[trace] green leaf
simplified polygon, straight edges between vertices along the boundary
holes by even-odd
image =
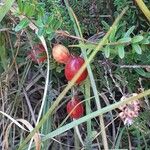
[[[132,43],[137,43],[143,40],[143,36],[139,35],[135,36],[132,38]]]
[[[24,8],[24,11],[26,15],[30,17],[34,15],[35,9],[35,5],[33,4],[31,4],[27,2]]]
[[[143,71],[145,70],[141,68],[136,68],[135,71],[140,75],[147,78],[150,78],[150,72]]]
[[[144,38],[141,42],[141,44],[150,44],[150,41],[147,37],[145,40]]]
[[[49,34],[50,34],[55,31],[53,30],[49,27],[46,29],[46,33]]]
[[[56,33],[52,32],[48,35],[48,40],[50,41],[54,38],[55,34]]]
[[[38,32],[38,36],[41,36],[45,34],[45,32],[44,28],[39,28]]]
[[[15,28],[16,33],[17,32],[24,28],[25,28],[29,25],[30,21],[26,18],[24,18],[24,20],[23,18]]]
[[[131,38],[129,37],[126,37],[119,39],[118,42],[125,43],[127,43],[131,41]]]
[[[108,30],[109,30],[110,27],[108,23],[103,20],[101,22],[105,29]]]
[[[142,54],[142,52],[141,47],[137,44],[132,44],[133,51],[134,49],[137,54]]]
[[[125,55],[124,46],[123,45],[119,45],[118,47],[117,45],[118,53],[119,57],[122,59],[123,59]]]
[[[44,25],[41,17],[39,15],[37,22],[36,20],[36,25],[41,28],[45,26]]]
[[[135,26],[132,26],[132,27],[128,29],[129,30],[125,33],[124,37],[129,37],[131,33],[132,33],[135,28]]]
[[[115,37],[117,29],[117,27],[116,25],[113,31],[112,31],[109,37],[109,41],[114,42],[115,41]]]
[[[4,0],[3,4],[5,5],[0,5],[0,23],[1,21],[4,17],[8,11],[9,11],[15,0]]]
[[[104,50],[105,57],[108,58],[109,58],[110,54],[110,47],[108,46],[106,46]]]
[[[58,30],[56,29],[60,28],[61,24],[61,21],[56,21],[53,27],[53,30]]]
[[[119,148],[121,141],[123,133],[125,129],[125,127],[123,127],[119,133],[119,134],[116,141],[115,148],[115,149],[119,149]]]
[[[22,0],[18,0],[17,2],[18,4],[19,10],[22,14],[23,12],[24,6],[24,2]]]

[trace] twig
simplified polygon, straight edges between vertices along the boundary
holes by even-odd
[[[9,28],[2,28],[4,29],[0,29],[0,32],[7,31],[11,29]]]
[[[119,85],[115,80],[112,74],[112,71],[109,65],[108,68],[109,74],[116,87],[117,87],[122,95],[123,95],[123,92]]]
[[[106,67],[104,65],[104,73],[105,73],[104,77],[106,81],[106,86],[108,90],[110,95],[114,102],[116,102],[116,101],[110,88],[110,87],[107,74],[108,73]]]
[[[98,34],[94,35],[87,40],[87,39],[76,36],[72,35],[68,32],[66,31],[58,30],[54,32],[59,36],[61,36],[65,37],[63,36],[67,37],[81,41],[88,42],[86,43],[91,43],[95,45],[99,43],[94,42],[94,40],[90,40],[97,35],[100,35],[101,37],[106,33],[101,32]]]
[[[123,64],[123,65],[112,63],[111,61],[107,60],[102,61],[102,60],[97,61],[102,65],[107,64],[118,67],[123,68],[134,68],[132,69],[137,68],[145,68],[150,69],[150,65],[139,65],[133,64],[129,65]]]
[[[134,68],[132,69],[137,68],[150,68],[150,65],[134,65],[136,64],[130,65],[120,65],[112,63],[111,62],[112,65],[122,68]]]

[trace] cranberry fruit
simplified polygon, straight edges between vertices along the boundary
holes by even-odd
[[[28,53],[28,56],[33,62],[38,63],[42,63],[46,61],[47,57],[45,49],[42,44],[38,44],[34,46],[32,50]]]
[[[61,63],[66,64],[69,58],[70,58],[70,54],[68,49],[64,46],[60,44],[59,44],[55,46],[54,46],[52,50],[52,53],[53,57],[57,62]]]
[[[65,76],[68,81],[70,81],[78,71],[84,63],[85,62],[83,58],[79,56],[71,56],[68,61],[65,67]],[[81,75],[79,77],[76,82],[78,84],[79,84],[86,79],[86,78],[88,74],[87,69],[85,69]]]
[[[71,118],[77,119],[81,117],[83,115],[84,111],[83,104],[79,102],[81,101],[76,97],[75,97],[67,103],[67,113],[70,114],[70,115]],[[70,113],[72,110],[72,113],[71,114]]]

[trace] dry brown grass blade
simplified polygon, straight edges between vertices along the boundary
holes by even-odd
[[[11,122],[7,128],[5,134],[4,139],[3,150],[8,150],[9,148],[9,144],[8,140],[9,134],[10,129],[14,122]],[[33,130],[33,128],[31,124],[27,121],[23,119],[16,119],[16,122],[20,122],[26,126],[27,129],[28,127],[28,130],[26,130],[23,126],[22,130],[24,128],[25,131],[29,132]],[[41,141],[40,137],[38,133],[35,133],[35,135],[33,137],[35,144],[35,146],[36,150],[40,150],[41,145]]]

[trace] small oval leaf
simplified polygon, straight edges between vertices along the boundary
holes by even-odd
[[[132,33],[135,28],[135,26],[132,26],[132,27],[128,29],[129,30],[125,33],[124,37],[129,37],[131,33]]]
[[[135,71],[140,75],[147,78],[150,78],[150,72],[143,71],[145,70],[141,68],[136,68]]]
[[[121,39],[117,41],[123,43],[127,43],[131,41],[131,38],[129,37],[123,37],[125,38],[121,38]]]
[[[26,3],[25,8],[24,6],[24,11],[27,16],[32,17],[34,15],[35,9],[35,5],[34,4]]]
[[[135,36],[132,38],[132,43],[137,43],[143,40],[143,36],[139,35]]]
[[[117,45],[118,54],[121,59],[123,59],[125,55],[124,46],[123,45],[119,45],[118,47]]]
[[[133,51],[134,49],[137,54],[142,54],[142,52],[141,47],[137,44],[132,44]]]
[[[115,41],[115,37],[117,29],[117,26],[115,26],[109,37],[109,41],[114,42]]]
[[[29,25],[30,21],[26,18],[24,18],[24,20],[23,18],[15,28],[16,33],[17,32],[24,28],[25,28]]]
[[[150,40],[148,39],[143,39],[141,42],[141,44],[150,44]]]
[[[108,58],[109,58],[110,54],[110,47],[108,46],[106,46],[104,50],[105,57]]]

